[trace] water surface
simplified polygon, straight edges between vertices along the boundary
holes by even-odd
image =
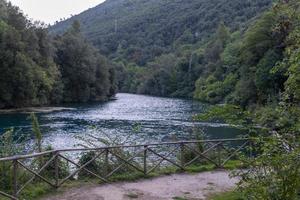
[[[214,123],[197,123],[192,120],[192,115],[204,112],[208,106],[197,101],[178,99],[155,97],[121,93],[116,96],[117,100],[104,103],[99,103],[72,105],[75,110],[62,111],[50,113],[38,114],[44,138],[44,143],[52,145],[55,148],[71,148],[78,145],[81,141],[78,137],[90,138],[88,134],[98,138],[109,136],[112,139],[118,139],[123,142],[130,135],[129,143],[142,143],[170,141],[176,139],[189,139],[194,131],[202,130],[207,138],[234,138],[241,134],[240,131],[222,124]],[[30,121],[27,114],[2,114],[0,117],[0,126],[1,132],[10,127],[14,127],[20,134],[32,135],[31,130]]]

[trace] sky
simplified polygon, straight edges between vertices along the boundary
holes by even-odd
[[[56,21],[58,21],[62,18],[68,18],[72,15],[81,13],[81,12],[93,7],[105,1],[106,0],[8,0],[14,5],[18,6],[30,19],[42,21],[48,24],[52,24]]]

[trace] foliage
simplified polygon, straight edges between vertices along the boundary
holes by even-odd
[[[299,157],[300,153],[299,140],[292,138],[271,137],[267,139],[263,138],[254,143],[256,151],[259,151],[259,156],[245,160],[250,163],[249,170],[245,170],[241,171],[237,174],[241,179],[238,185],[241,192],[250,200],[271,200],[276,199],[295,200],[299,198],[300,178],[300,161]]]
[[[239,191],[247,199],[259,199],[263,200],[268,199],[278,199],[297,200],[300,186],[300,161],[299,157],[300,153],[299,128],[299,114],[297,114],[299,108],[285,106],[283,102],[281,106],[273,107],[264,107],[254,111],[246,111],[237,106],[228,105],[213,107],[206,113],[195,117],[196,120],[222,120],[232,125],[240,125],[251,133],[259,134],[260,138],[253,138],[254,142],[250,150],[254,153],[255,157],[245,157],[242,161],[243,165],[247,166],[247,170],[238,171],[235,175],[241,178],[239,185]]]
[[[55,39],[57,49],[55,62],[60,66],[61,72],[61,78],[63,85],[63,98],[65,102],[81,102],[106,100],[111,95],[111,88],[113,84],[110,81],[111,74],[110,67],[106,59],[98,53],[94,47],[87,43],[81,34],[79,21],[75,21],[70,29],[65,32],[63,36],[59,37],[59,36]],[[116,93],[113,90],[112,94]]]
[[[242,161],[243,165],[247,166],[247,170],[238,171],[235,175],[241,178],[238,186],[241,193],[248,199],[271,199],[269,200],[278,199],[297,200],[300,186],[300,161],[299,157],[300,153],[299,128],[299,115],[291,112],[297,112],[295,107],[284,106],[284,101],[281,106],[271,107],[264,107],[254,111],[246,111],[236,106],[228,105],[213,107],[205,114],[194,117],[198,120],[211,120],[220,119],[232,125],[241,125],[252,133],[259,134],[260,138],[253,138],[253,142],[251,150],[255,157],[245,157]],[[267,137],[262,137],[264,132]]]
[[[20,131],[16,131],[12,128],[10,129],[9,129],[4,133],[0,135],[0,158],[8,157],[16,155],[25,150],[25,146],[22,142],[24,138],[20,135]],[[12,181],[12,162],[0,162],[0,190],[6,190],[4,191],[11,189]]]
[[[115,91],[113,71],[107,61],[94,50],[82,37],[79,33],[75,34],[68,31],[62,39],[63,41],[55,41],[48,33],[48,31],[43,23],[29,21],[22,13],[18,7],[13,6],[5,0],[0,0],[0,83],[0,108],[8,108],[56,104],[64,102],[70,102],[70,97],[74,102],[79,102],[89,100],[102,100],[114,95]],[[66,77],[74,82],[81,82],[83,88],[80,88],[79,94],[69,97],[67,92],[77,89],[75,85],[71,85],[66,81]],[[69,41],[69,46],[65,45],[67,48],[62,52],[70,56],[74,56],[68,58],[64,57],[57,61],[57,57],[62,50],[60,45],[57,50],[55,44],[59,43],[62,45]],[[74,67],[79,73],[65,75],[65,70],[67,63],[69,67]],[[76,59],[81,60],[81,65],[75,63]],[[88,87],[84,84],[88,79],[92,80],[87,83]],[[78,47],[79,53],[73,50]],[[90,92],[87,94],[82,90]],[[87,95],[87,97],[81,97]]]
[[[0,2],[3,12],[0,12],[0,53],[1,73],[0,80],[1,84],[0,89],[0,108],[7,107],[19,107],[27,105],[37,105],[50,103],[50,99],[56,86],[59,75],[58,67],[55,64],[52,57],[53,51],[51,40],[42,24],[29,22],[21,13],[18,8],[13,6],[5,1],[1,0]]]
[[[4,133],[0,135],[0,158],[2,158],[19,155],[30,151],[25,144],[28,140],[21,133],[21,131],[14,131],[14,129],[9,129]],[[13,185],[13,172],[12,161],[2,161],[0,164],[0,190],[4,191],[11,192]],[[32,128],[36,141],[33,151],[37,148],[39,152],[54,150],[50,147],[44,148],[42,146],[42,134],[39,128],[39,124],[37,116],[32,112],[29,117],[31,118],[32,122]],[[28,198],[32,196],[37,196],[47,191],[47,187],[41,183],[39,179],[35,179],[33,184],[29,185],[29,188],[26,187],[23,194]],[[22,160],[28,167],[36,171],[37,171],[47,162],[55,155],[52,154],[48,154],[41,157],[31,159],[27,160]],[[18,184],[22,185],[26,183],[32,176],[28,171],[21,167],[19,167],[17,172],[18,180]],[[55,178],[55,164],[53,160],[46,168],[44,168],[41,174],[49,179]],[[69,169],[66,163],[59,158],[58,158],[57,162],[59,166],[59,177],[61,178],[66,177],[69,173]]]
[[[0,136],[0,157],[7,157],[13,155],[17,152],[16,143],[16,141],[14,139],[14,134],[13,136],[14,131],[15,130],[12,129],[8,130]]]
[[[230,1],[222,0],[211,1],[205,0],[194,1],[152,0],[135,0],[131,1],[119,0],[109,0],[98,6],[64,21],[58,22],[48,29],[54,34],[62,33],[76,20],[81,22],[83,32],[87,39],[93,43],[102,53],[115,61],[117,68],[123,74],[119,76],[119,87],[121,91],[163,96],[192,98],[195,87],[195,82],[206,65],[216,62],[230,35],[230,31],[235,31],[246,28],[255,17],[270,7],[272,0],[251,1],[235,0]],[[215,32],[218,38],[214,37]]]
[[[249,170],[242,170],[238,175],[242,177],[239,188],[247,199],[284,199],[293,200],[299,198],[299,146],[300,124],[298,92],[299,84],[298,78],[299,32],[299,0],[279,1],[249,28],[242,37],[240,42],[233,42],[234,45],[227,47],[221,55],[230,58],[235,58],[231,61],[223,58],[224,77],[216,77],[216,70],[209,73],[206,77],[201,77],[196,85],[195,97],[212,103],[227,102],[236,105],[219,105],[210,109],[204,114],[196,116],[196,120],[224,121],[231,125],[245,128],[252,134],[269,137],[260,139],[254,144],[256,156],[252,158],[244,158]],[[238,79],[233,87],[227,92],[226,96],[221,98],[217,101],[207,98],[207,89],[216,93],[221,86],[220,81],[224,81],[229,74],[235,74]],[[229,65],[224,66],[225,60]],[[214,83],[219,86],[213,88]]]
[[[13,155],[16,151],[15,145],[11,145],[14,144],[13,135],[13,129],[12,129],[7,131],[2,135],[0,137],[0,158],[5,157],[7,157]],[[12,181],[11,176],[12,173],[11,168],[11,164],[10,164],[2,162],[0,164],[0,189],[4,190],[8,189]]]
[[[232,191],[231,192],[227,192],[219,194],[214,195],[210,197],[209,196],[209,200],[245,200],[245,199],[240,192]]]
[[[36,117],[35,113],[31,113],[30,116],[32,124],[32,130],[34,134],[36,141],[36,145],[38,149],[38,152],[42,152],[42,135],[39,124],[37,116]]]
[[[213,106],[206,112],[205,113],[194,116],[194,119],[200,121],[208,121],[225,122],[231,125],[242,126],[247,128],[249,124],[252,125],[251,123],[252,119],[250,113],[251,112],[245,111],[241,108],[239,106],[226,104],[227,105]]]

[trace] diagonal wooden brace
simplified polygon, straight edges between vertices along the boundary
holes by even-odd
[[[105,152],[103,151],[101,151],[101,152],[95,155],[91,160],[87,162],[83,165],[79,167],[80,168],[76,170],[64,179],[57,185],[60,186],[64,183],[69,179],[82,170],[91,163],[99,157]]]
[[[149,148],[148,150],[152,152],[154,154],[160,157],[174,165],[183,170],[184,170],[184,168],[175,162],[161,155],[153,150]]]

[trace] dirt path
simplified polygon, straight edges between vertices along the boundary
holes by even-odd
[[[205,199],[208,195],[232,189],[238,180],[229,178],[229,173],[225,171],[216,171],[214,172],[207,172],[193,175],[189,174],[178,174],[150,179],[140,181],[131,183],[124,182],[92,187],[87,187],[72,189],[62,194],[46,198],[43,200],[128,200],[132,199],[147,200],[167,200],[180,199],[196,200]]]

